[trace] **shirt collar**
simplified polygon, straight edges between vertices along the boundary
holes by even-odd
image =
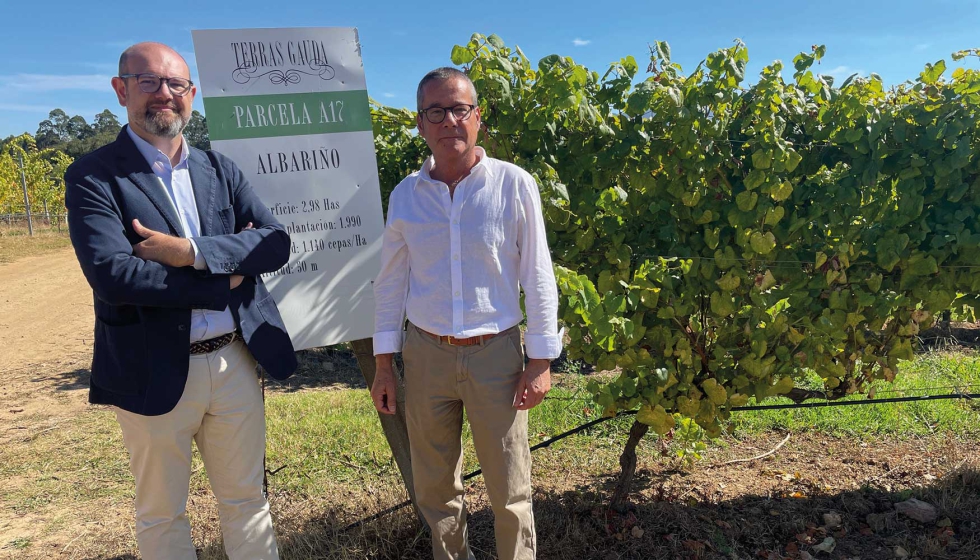
[[[488,164],[488,158],[484,149],[477,145],[474,149],[479,159],[477,163],[471,170],[471,175],[481,170],[488,176],[493,176],[491,168]],[[434,156],[430,155],[424,162],[420,171],[420,179],[427,182],[432,183],[438,182],[431,178],[430,171],[434,163]],[[418,180],[415,185],[417,188]]]
[[[155,166],[156,163],[166,164],[166,167],[170,167],[170,161],[169,157],[157,148],[142,138],[133,131],[131,127],[127,125],[126,130],[128,134],[150,167],[156,171]],[[189,154],[186,139],[182,137],[180,157],[177,165],[171,167],[175,168],[185,164]]]

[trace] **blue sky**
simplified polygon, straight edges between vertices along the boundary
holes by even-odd
[[[509,45],[518,45],[533,61],[553,53],[568,56],[602,74],[611,62],[632,54],[644,69],[648,58],[647,44],[654,40],[668,40],[674,59],[690,71],[712,50],[729,46],[736,37],[747,42],[751,59],[750,76],[777,58],[789,65],[795,54],[815,44],[827,44],[827,55],[818,70],[842,78],[854,72],[877,72],[891,85],[916,77],[925,63],[948,57],[952,51],[980,46],[980,2],[973,0],[893,0],[889,1],[837,0],[800,2],[711,0],[673,2],[524,1],[439,3],[372,1],[350,2],[300,0],[215,2],[174,0],[159,3],[105,0],[87,3],[52,0],[29,2],[0,1],[4,30],[0,43],[0,138],[26,131],[33,133],[51,109],[58,107],[91,120],[106,107],[124,119],[125,111],[119,107],[108,84],[120,52],[135,41],[152,40],[172,45],[187,58],[197,82],[190,29],[266,27],[347,26],[358,27],[370,96],[386,104],[412,107],[416,83],[427,70],[448,64],[452,45],[465,43],[474,32],[499,34]],[[194,108],[203,109],[199,95]]]

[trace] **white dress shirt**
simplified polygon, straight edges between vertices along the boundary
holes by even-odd
[[[451,198],[447,184],[431,179],[432,156],[421,168],[398,184],[390,195],[382,248],[381,269],[373,287],[376,301],[374,345],[375,355],[402,351],[405,316],[411,323],[430,333],[462,338],[501,332],[521,322],[520,289],[524,289],[527,320],[525,347],[529,358],[555,359],[563,348],[557,321],[558,295],[541,207],[540,195],[534,179],[520,167],[488,157],[478,146],[479,162],[457,186]]]
[[[190,177],[188,162],[189,151],[186,140],[182,138],[181,152],[178,164],[173,166],[168,156],[148,142],[137,135],[128,125],[126,129],[130,137],[151,168],[175,209],[181,224],[184,236],[190,240],[195,256],[194,268],[201,270],[207,269],[205,258],[200,252],[193,238],[201,236],[200,220]],[[219,311],[196,309],[192,310],[190,338],[191,342],[209,339],[235,331],[236,326],[230,310],[227,306],[224,311]]]

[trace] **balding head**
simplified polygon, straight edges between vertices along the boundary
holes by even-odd
[[[189,68],[185,59],[174,49],[162,43],[150,42],[142,42],[133,45],[128,48],[120,55],[118,67],[118,75],[131,73],[131,66],[139,63],[136,61],[146,61],[164,52],[177,58],[182,62],[187,74],[180,77],[189,77]]]
[[[130,127],[139,135],[149,141],[153,138],[160,139],[162,143],[179,142],[179,136],[190,119],[196,88],[192,83],[188,89],[184,83],[178,87],[178,93],[174,93],[170,80],[177,77],[190,82],[190,73],[186,60],[171,47],[159,43],[146,42],[133,45],[123,52],[119,60],[119,75],[111,80],[121,105],[126,107]]]

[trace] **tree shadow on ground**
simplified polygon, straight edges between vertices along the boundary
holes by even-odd
[[[931,327],[919,333],[918,341],[924,350],[948,350],[957,348],[964,349],[975,349],[980,348],[980,323],[958,323],[954,324],[944,323],[940,321]]]
[[[824,493],[815,488],[806,495],[742,495],[730,500],[712,500],[710,496],[675,483],[666,491],[664,481],[682,482],[684,473],[673,470],[641,470],[634,482],[633,503],[626,513],[612,513],[606,507],[609,489],[617,474],[611,472],[578,485],[556,490],[537,490],[534,497],[538,558],[588,560],[676,560],[750,558],[776,559],[825,558],[830,560],[894,558],[899,547],[912,558],[965,560],[980,558],[980,467],[963,465],[931,483],[897,492],[874,486]],[[306,516],[294,515],[276,524],[283,560],[329,559],[333,560],[374,559],[426,560],[431,558],[430,539],[409,507],[352,529],[345,529],[359,517],[371,515],[373,506],[357,503]],[[482,495],[470,500],[469,542],[477,560],[495,559],[493,514]],[[917,522],[896,511],[895,504],[914,497],[937,507],[937,521],[926,523]],[[225,559],[220,541],[199,550],[201,560]],[[89,560],[137,560],[133,555],[93,557]],[[299,500],[284,495],[290,509],[304,507]],[[829,538],[834,545],[831,553],[816,551]],[[839,525],[827,520],[838,515]]]
[[[280,381],[266,376],[266,387],[275,391],[288,393],[309,389],[333,389],[366,388],[365,382],[353,352],[344,345],[308,349],[297,352],[298,368],[288,379]]]
[[[899,546],[913,558],[980,559],[980,469],[963,467],[928,485],[896,492],[874,487],[823,493],[815,490],[808,496],[744,495],[728,501],[714,501],[698,492],[686,493],[676,487],[670,492],[657,493],[657,488],[671,473],[643,473],[636,479],[631,509],[623,514],[612,513],[604,506],[609,493],[600,485],[590,484],[557,491],[536,491],[534,504],[539,559],[613,560],[625,559],[722,559],[739,558],[800,559],[805,551],[817,559],[893,558]],[[284,560],[312,558],[339,559],[360,558],[420,560],[431,558],[429,539],[408,508],[346,532],[343,528],[354,519],[336,513],[314,518],[291,530],[280,541]],[[469,540],[477,560],[494,559],[493,516],[487,503],[475,503],[469,519]],[[896,512],[894,504],[914,496],[937,507],[937,522],[921,523]],[[840,526],[828,526],[824,513],[840,516]],[[828,554],[814,547],[833,541],[834,549]],[[607,483],[615,478],[615,472],[602,477]]]
[[[365,382],[353,352],[338,346],[311,349],[297,352],[298,367],[295,373],[288,379],[281,381],[265,376],[267,388],[273,391],[286,392],[294,392],[306,389],[329,389],[366,388]],[[90,367],[79,367],[75,362],[66,371],[50,374],[42,374],[41,371],[50,366],[37,366],[38,373],[30,378],[31,383],[53,387],[57,391],[87,390],[90,385],[91,371]]]
[[[571,553],[580,558],[614,559],[723,558],[800,558],[804,551],[815,557],[836,559],[896,557],[896,547],[901,547],[913,558],[980,559],[980,472],[975,467],[957,470],[930,485],[896,492],[876,487],[824,493],[815,488],[810,492],[781,495],[745,495],[733,500],[713,501],[710,495],[676,486],[669,491],[658,491],[657,476],[636,479],[633,496],[640,490],[655,498],[637,499],[625,514],[609,513],[592,487],[547,494],[536,509],[541,558],[561,558]],[[937,522],[920,523],[898,513],[893,504],[914,497],[937,506]],[[825,514],[840,516],[840,526],[828,526]],[[817,547],[826,542],[833,542],[832,553],[819,553]],[[561,554],[549,555],[548,550],[562,550]]]
[[[56,391],[67,391],[88,390],[90,382],[91,372],[89,367],[80,368],[74,367],[69,370],[41,377],[36,376],[31,378],[31,382],[40,386],[53,384]]]

